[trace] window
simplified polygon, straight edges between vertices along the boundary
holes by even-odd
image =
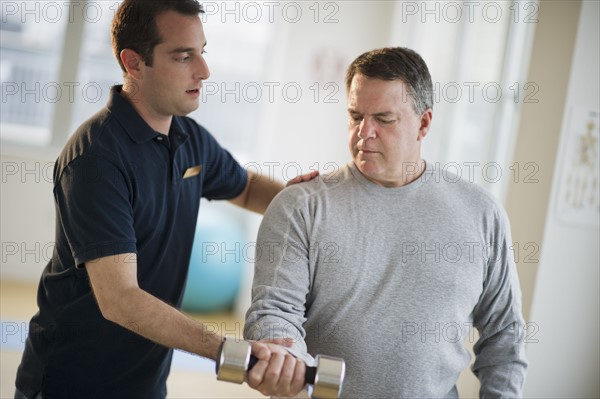
[[[122,73],[110,46],[110,24],[121,1],[74,1],[70,2],[17,1],[2,3],[1,45],[2,59],[0,66],[2,85],[1,141],[43,147],[50,145],[61,147],[78,126],[106,104],[111,86],[122,81]],[[201,16],[208,42],[206,58],[211,70],[211,79],[205,82],[199,109],[189,115],[210,130],[224,146],[234,152],[248,153],[253,148],[260,103],[236,98],[242,95],[255,96],[253,89],[263,79],[263,67],[271,36],[271,24],[264,18],[259,21],[239,17],[249,2],[221,3],[211,2],[207,13]]]
[[[3,2],[0,17],[0,77],[2,88],[2,102],[0,110],[0,138],[4,141],[12,141],[39,146],[44,146],[50,144],[54,105],[59,99],[65,87],[59,84],[59,72],[67,19],[63,15],[66,9],[57,3],[29,2]]]
[[[203,83],[200,107],[189,115],[209,130],[224,147],[235,153],[238,158],[251,158],[257,149],[256,139],[261,105],[265,103],[264,99],[266,90],[263,83],[265,79],[265,67],[268,63],[268,52],[273,32],[272,27],[267,18],[261,18],[255,22],[246,5],[253,6],[252,2],[237,2],[206,3],[206,14],[202,16],[207,43],[205,58],[208,64],[211,74],[209,79]]]
[[[84,22],[82,39],[80,43],[79,58],[73,61],[78,62],[76,85],[74,101],[70,103],[73,107],[71,120],[67,130],[66,134],[72,134],[78,126],[97,112],[108,101],[110,89],[113,85],[122,82],[122,73],[111,47],[110,31],[112,20],[119,5],[120,1],[87,2],[88,9]]]
[[[397,5],[397,19],[407,23],[407,27],[398,30],[392,37],[393,41],[401,38],[401,45],[412,47],[421,54],[430,67],[434,85],[434,122],[424,147],[424,158],[438,160],[443,173],[456,173],[463,178],[485,185],[499,200],[504,197],[507,185],[510,181],[512,144],[521,105],[527,101],[535,101],[536,86],[534,82],[525,82],[525,74],[532,35],[537,19],[538,4],[534,1],[437,2],[402,2]]]

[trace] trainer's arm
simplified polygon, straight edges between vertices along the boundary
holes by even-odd
[[[248,210],[263,214],[272,200],[285,186],[281,183],[273,179],[272,176],[264,176],[248,171],[248,178],[246,186],[240,195],[229,201],[232,203]],[[311,180],[319,175],[317,170],[309,173],[299,176],[289,181],[287,185],[289,185]]]
[[[215,360],[223,337],[206,329],[205,324],[193,320],[169,305],[141,289],[137,281],[137,264],[135,254],[130,253],[100,258],[85,264],[93,290],[102,315],[107,319],[152,341],[167,347],[176,348]],[[304,385],[305,368],[303,363],[289,355],[281,345],[254,342],[252,346],[252,353],[260,360],[249,375],[253,387],[266,395],[292,396],[298,393]]]
[[[96,299],[103,317],[140,335],[152,341],[168,347],[180,349],[208,358],[215,359],[222,337],[207,330],[205,324],[193,320],[176,309],[143,290],[139,287],[137,277],[137,262],[136,255],[132,253],[101,257],[85,264]]]

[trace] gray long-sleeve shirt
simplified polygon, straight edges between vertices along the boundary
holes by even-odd
[[[520,397],[527,364],[525,359],[519,283],[511,251],[512,244],[507,217],[502,207],[479,186],[433,168],[429,163],[423,175],[408,185],[397,188],[382,188],[366,179],[351,162],[335,173],[285,189],[273,200],[264,217],[258,236],[252,305],[247,313],[245,332],[248,339],[297,338],[296,349],[313,355],[324,354],[345,358],[347,368],[342,397],[364,398],[457,397],[456,382],[461,371],[469,364],[470,356],[464,346],[464,340],[474,340],[474,327],[482,334],[474,347],[476,358],[473,370],[480,380],[482,397]]]

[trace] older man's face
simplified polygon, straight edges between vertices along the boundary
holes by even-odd
[[[365,177],[381,186],[392,187],[400,186],[415,179],[415,167],[421,163],[420,152],[421,141],[429,129],[432,114],[430,109],[419,115],[414,110],[413,103],[406,84],[401,80],[388,81],[368,78],[357,73],[352,80],[348,96],[348,115],[349,145],[353,160],[356,166]]]

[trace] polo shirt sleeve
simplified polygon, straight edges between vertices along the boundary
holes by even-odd
[[[91,260],[112,255],[126,253],[136,253],[136,239],[134,230],[133,213],[130,198],[130,186],[124,174],[116,165],[103,158],[93,155],[86,155],[76,159],[66,166],[58,178],[54,190],[58,219],[67,239],[76,266],[78,267]]]
[[[231,154],[220,145],[210,133],[202,128],[204,146],[203,147],[203,167],[205,175],[203,186],[203,197],[212,200],[226,200],[234,198],[241,194],[245,187],[248,179],[246,170],[235,160]]]

